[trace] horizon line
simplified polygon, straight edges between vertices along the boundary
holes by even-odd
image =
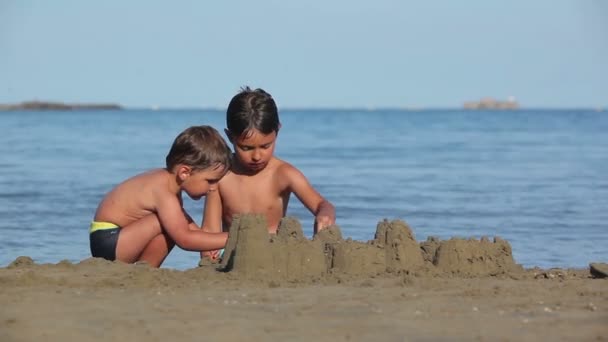
[[[592,110],[600,112],[608,110],[608,105],[602,105],[598,106],[590,105],[564,106],[551,106],[547,105],[537,106],[524,106],[520,105],[516,108],[465,108],[464,103],[459,106],[416,106],[412,105],[390,106],[392,105],[384,106],[358,105],[352,106],[345,105],[341,106],[281,106],[278,111],[298,111],[302,110],[313,111],[365,111],[369,112],[380,111],[446,111],[450,110],[477,111],[491,110],[492,111],[515,111],[538,110]],[[194,110],[217,111],[226,111],[226,106],[184,105],[125,105],[115,102],[66,102],[37,100],[14,103],[0,103],[0,110],[4,111],[9,110],[53,110],[53,108],[45,108],[41,109],[35,108],[19,108],[22,104],[31,103],[54,104],[84,108],[74,108],[72,109],[103,110],[177,110],[190,111]],[[94,108],[97,106],[114,106],[118,108]]]
[[[314,111],[322,111],[326,110],[339,111],[349,111],[353,110],[374,112],[372,111],[385,111],[389,110],[402,111],[436,111],[449,110],[480,111],[488,110],[497,111],[515,111],[538,110],[595,110],[604,111],[608,110],[608,106],[570,106],[566,107],[554,106],[539,106],[521,107],[512,109],[484,108],[474,109],[455,106],[420,107],[416,106],[380,106],[376,107],[370,106],[284,106],[278,111],[297,111],[301,110]],[[196,110],[219,111],[225,111],[226,107],[206,106],[122,106],[122,110]]]
[[[593,107],[589,106],[565,107],[536,106],[530,107],[523,107],[510,109],[494,108],[479,108],[479,109],[459,107],[375,107],[322,107],[314,107],[288,107],[280,108],[278,112],[311,111],[335,111],[339,112],[352,111],[369,112],[392,111],[414,112],[437,111],[486,111],[501,112],[546,111],[583,111],[608,112],[608,106]],[[192,106],[177,107],[171,106],[164,107],[158,106],[124,106],[118,105],[120,108],[82,108],[60,109],[36,109],[14,108],[10,109],[4,108],[0,104],[0,112],[35,111],[70,111],[74,110],[93,111],[161,111],[165,110],[182,111],[196,111],[223,112],[227,109],[218,107]]]

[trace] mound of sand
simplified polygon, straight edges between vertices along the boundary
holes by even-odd
[[[304,235],[299,221],[292,218],[284,218],[281,222],[276,236],[268,235],[266,219],[263,215],[238,215],[233,220],[230,230],[230,236],[224,253],[224,257],[219,267],[220,270],[234,272],[246,278],[273,280],[297,280],[314,278],[322,276],[328,272],[324,245],[321,240],[308,240]]]
[[[503,274],[523,270],[514,261],[509,243],[497,237],[493,242],[486,238],[478,239],[451,239],[444,242],[432,237],[419,245],[410,227],[401,220],[388,221],[384,220],[378,223],[374,239],[367,242],[360,242],[349,239],[344,240],[339,227],[335,225],[321,231],[311,241],[304,236],[301,225],[297,219],[288,217],[281,221],[277,235],[268,235],[266,221],[263,215],[248,214],[235,216],[230,230],[230,234],[223,260],[218,269],[225,272],[231,272],[248,279],[303,281],[318,279],[330,274],[355,277],[380,275],[388,273],[460,275],[470,277]]]

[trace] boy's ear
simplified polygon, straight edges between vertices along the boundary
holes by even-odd
[[[233,137],[230,131],[226,128],[224,130],[225,134],[228,138],[231,143],[234,144]]]
[[[180,165],[177,170],[177,175],[180,180],[183,181],[188,178],[191,174],[192,170],[189,166],[184,165]]]

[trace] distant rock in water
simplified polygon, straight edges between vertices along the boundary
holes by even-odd
[[[6,105],[0,104],[0,110],[10,111],[23,110],[119,110],[123,108],[117,104],[69,104],[57,102],[35,101],[28,101],[17,104],[10,104]]]
[[[471,110],[513,110],[521,108],[518,103],[514,97],[509,97],[506,101],[502,101],[489,97],[485,97],[478,101],[469,101],[464,103],[463,108]]]

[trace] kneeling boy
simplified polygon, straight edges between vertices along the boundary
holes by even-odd
[[[225,246],[227,239],[227,233],[211,233],[201,230],[184,210],[181,196],[184,191],[193,199],[197,200],[216,189],[218,182],[231,167],[231,152],[225,141],[215,129],[209,126],[194,126],[183,131],[175,140],[166,158],[166,168],[151,170],[128,179],[111,190],[100,203],[90,227],[90,245],[92,256],[129,263],[144,261],[155,267],[159,267],[175,244],[184,250],[197,251],[216,250]]]

